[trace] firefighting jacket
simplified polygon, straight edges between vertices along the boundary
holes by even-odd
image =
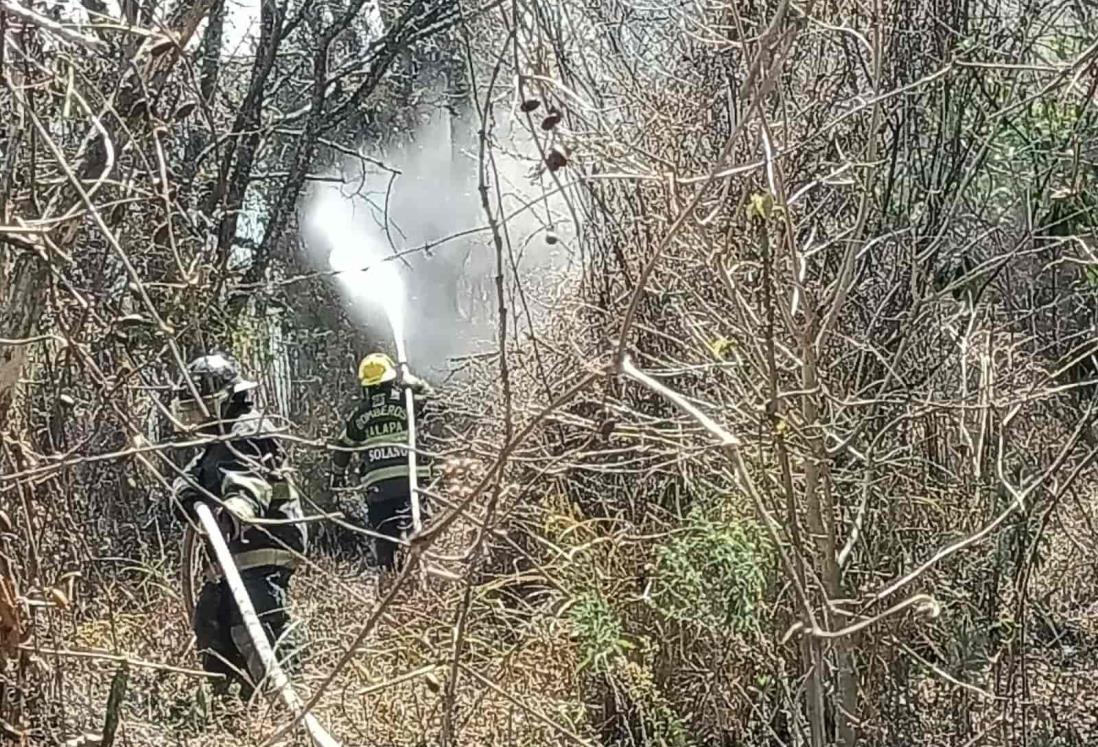
[[[362,400],[347,420],[337,443],[340,446],[359,449],[358,453],[362,455],[359,471],[362,477],[361,486],[368,488],[368,494],[392,494],[391,490],[382,489],[396,483],[407,485],[409,473],[407,449],[402,447],[408,440],[408,420],[404,387],[411,388],[418,423],[422,417],[424,399],[431,396],[433,392],[427,383],[409,375],[403,384],[391,382],[363,389]],[[336,474],[342,474],[351,460],[352,451],[336,451],[333,455],[333,467]],[[423,481],[430,476],[430,469],[421,455],[417,455],[417,476]]]
[[[267,566],[293,568],[306,548],[307,532],[299,498],[296,491],[283,475],[285,456],[274,437],[275,426],[260,414],[249,410],[235,420],[227,439],[209,443],[187,466],[172,486],[178,509],[192,515],[195,502],[206,501],[215,509],[218,505],[210,496],[220,499],[222,506],[236,516],[242,528],[239,535],[230,539],[229,548],[240,571]],[[249,523],[257,519],[277,521],[271,524]]]

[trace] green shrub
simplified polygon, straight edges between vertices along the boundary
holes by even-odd
[[[626,640],[620,619],[603,596],[596,591],[588,591],[583,593],[569,610],[569,615],[574,637],[578,644],[582,658],[579,669],[590,668],[601,674],[607,673],[618,658],[635,646]]]
[[[766,570],[770,555],[770,544],[761,527],[750,519],[713,520],[696,508],[688,517],[685,527],[657,549],[655,571],[648,597],[650,603],[660,614],[680,622],[693,623],[709,627],[731,627],[739,632],[754,624],[766,584]]]

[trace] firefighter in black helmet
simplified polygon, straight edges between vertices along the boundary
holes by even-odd
[[[374,553],[378,566],[384,571],[392,570],[396,564],[397,541],[410,524],[411,498],[407,449],[399,446],[408,442],[408,417],[404,388],[412,389],[417,416],[421,413],[420,404],[435,393],[428,383],[410,374],[401,375],[390,357],[381,353],[372,353],[361,360],[358,371],[359,382],[362,388],[362,400],[347,420],[336,446],[361,450],[354,452],[337,449],[332,458],[332,486],[339,489],[345,485],[345,474],[353,453],[362,453],[359,472],[364,493],[367,524],[374,531],[384,537],[374,539]],[[416,476],[423,482],[429,475],[429,467],[419,462]]]
[[[258,385],[242,377],[233,359],[219,354],[202,356],[190,363],[174,391],[172,413],[179,431],[213,437],[173,483],[177,509],[193,523],[195,502],[206,502],[217,519],[257,614],[275,651],[284,654],[286,645],[278,645],[289,627],[288,588],[295,565],[306,548],[307,534],[298,495],[286,478],[286,458],[275,436],[276,426],[254,409],[250,393]],[[250,639],[230,591],[215,563],[207,568],[206,579],[195,605],[192,621],[203,666],[208,671],[224,675],[219,687],[223,692],[231,681],[239,681],[243,697],[249,697],[265,674],[265,667]],[[280,520],[266,525],[256,520]]]

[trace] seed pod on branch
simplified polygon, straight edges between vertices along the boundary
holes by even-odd
[[[560,111],[555,108],[551,108],[541,124],[541,129],[545,131],[549,131],[553,129],[558,125],[562,118]]]
[[[533,112],[539,108],[541,104],[540,100],[536,99],[525,99],[520,105],[521,112],[528,113]]]
[[[172,115],[172,119],[177,122],[180,122],[188,117],[193,113],[197,106],[197,102],[193,101],[186,101],[178,107]]]
[[[555,147],[546,154],[545,161],[546,165],[550,172],[555,172],[564,167],[568,162],[564,153],[559,149]]]

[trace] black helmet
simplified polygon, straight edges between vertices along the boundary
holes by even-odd
[[[198,357],[187,366],[185,378],[180,379],[173,392],[173,415],[179,426],[186,428],[196,427],[221,419],[224,414],[223,406],[237,394],[256,388],[258,384],[242,377],[235,361],[221,353]],[[197,391],[198,399],[194,398]]]

